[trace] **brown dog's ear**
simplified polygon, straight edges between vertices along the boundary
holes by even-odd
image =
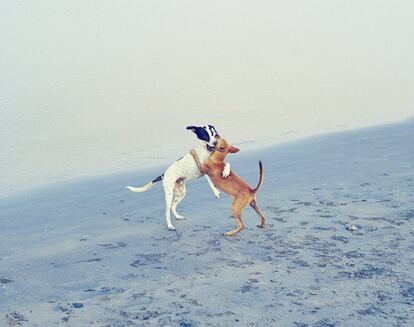
[[[240,151],[241,150],[233,146],[230,146],[229,151],[231,153],[236,153]]]

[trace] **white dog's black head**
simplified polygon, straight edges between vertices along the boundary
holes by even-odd
[[[210,125],[206,125],[202,126],[187,126],[185,129],[190,130],[196,134],[198,139],[204,144],[205,144],[207,148],[209,151],[213,151],[219,137],[219,135],[216,130],[214,126]]]

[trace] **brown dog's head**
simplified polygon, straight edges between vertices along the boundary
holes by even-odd
[[[215,147],[215,153],[221,157],[221,155],[224,159],[226,157],[228,153],[236,153],[240,151],[239,149],[233,146],[228,144],[228,142],[224,139],[219,137],[217,140],[217,143]]]

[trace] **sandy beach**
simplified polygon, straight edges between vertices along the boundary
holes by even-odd
[[[0,1],[0,327],[117,327],[134,326],[175,327],[233,326],[310,327],[412,327],[414,319],[414,42],[414,1],[233,1],[55,0],[27,1]],[[161,184],[143,193],[131,193],[126,185],[142,186],[162,174],[169,165],[200,144],[187,126],[213,125],[220,135],[242,151],[228,157],[233,170],[255,188],[259,178],[259,159],[264,163],[265,180],[256,198],[268,221],[265,230],[256,227],[259,221],[253,209],[246,208],[243,218],[247,229],[229,239],[222,234],[235,227],[230,197],[215,198],[205,179],[187,182],[187,196],[178,208],[186,220],[173,220],[176,232],[168,231],[164,217],[165,203]]]
[[[264,231],[255,227],[258,219],[252,210],[247,209],[243,217],[248,229],[230,238],[223,237],[223,232],[233,227],[235,222],[230,216],[230,199],[224,195],[220,200],[215,199],[204,179],[187,183],[188,194],[180,209],[186,220],[173,222],[178,231],[170,233],[165,226],[163,193],[160,185],[142,194],[128,192],[124,187],[130,184],[143,184],[160,173],[161,167],[118,174],[86,178],[44,186],[2,200],[0,204],[0,325],[7,326],[294,326],[409,326],[413,320],[414,290],[414,121],[319,136],[254,151],[241,152],[228,158],[233,169],[254,186],[258,179],[258,159],[263,161],[266,181],[257,198],[267,218],[268,225]]]

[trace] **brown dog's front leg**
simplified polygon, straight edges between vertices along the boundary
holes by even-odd
[[[194,159],[198,168],[202,174],[204,174],[208,171],[207,170],[204,164],[202,164],[200,160],[198,155],[194,149],[190,150],[190,153]]]

